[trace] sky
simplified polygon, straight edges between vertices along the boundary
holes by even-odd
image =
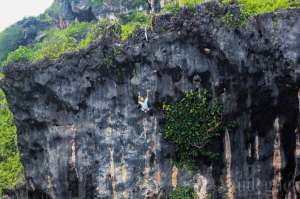
[[[36,16],[44,12],[51,4],[54,0],[0,0],[0,31],[2,31],[6,28],[20,20],[26,17],[32,16]]]

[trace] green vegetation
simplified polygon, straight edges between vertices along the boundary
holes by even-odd
[[[265,13],[273,12],[277,11],[281,9],[285,9],[289,8],[289,1],[287,0],[238,0],[239,4],[241,4],[243,8],[243,12],[244,12],[251,16],[254,16]]]
[[[0,196],[2,195],[3,189],[12,187],[16,185],[22,178],[23,170],[19,158],[19,154],[17,146],[16,133],[16,128],[13,122],[13,116],[8,107],[4,92],[0,90],[0,135],[1,133],[0,140]]]
[[[141,11],[137,11],[131,13],[127,16],[123,18],[123,22],[121,26],[122,29],[121,34],[121,38],[123,41],[128,39],[137,28],[145,29],[151,27],[152,18],[150,15],[144,14],[146,13]]]
[[[91,43],[104,34],[108,27],[115,26],[115,32],[120,35],[120,39],[123,41],[128,39],[134,32],[137,28],[146,29],[151,28],[152,19],[152,15],[141,11],[134,11],[118,19],[114,20],[105,19],[98,22],[93,22],[89,23],[83,22],[75,22],[65,29],[62,30],[55,28],[46,31],[46,36],[43,41],[32,46],[21,46],[20,41],[24,35],[20,25],[15,25],[0,34],[0,66],[19,61],[27,61],[36,62],[46,57],[52,59],[56,59],[64,53],[77,51],[80,49],[88,47]],[[239,16],[235,16],[233,13],[229,12],[223,17],[223,21],[228,25],[239,26],[246,24],[247,20],[253,16],[264,13],[278,11],[276,10],[291,8],[300,6],[300,0],[237,0],[237,2],[241,8],[241,12]],[[204,0],[175,0],[164,6],[163,10],[168,12],[177,13],[181,7],[187,7],[194,8],[195,6],[204,2]],[[56,0],[51,7],[47,10],[45,14],[40,16],[40,19],[51,23],[51,17],[56,16],[60,13],[60,4],[58,0]],[[91,0],[93,6],[99,6],[106,2],[106,0]],[[142,0],[136,0],[132,1],[126,2],[136,6],[144,4]],[[109,3],[116,4],[120,4],[119,0],[114,0]],[[232,0],[223,0],[223,4],[229,4]]]
[[[244,12],[242,11],[239,16],[239,17],[234,16],[234,14],[233,13],[229,11],[223,18],[224,23],[229,26],[235,26],[237,27],[245,25],[248,20],[250,16],[248,13],[249,12]]]
[[[164,5],[166,6],[162,9],[166,12],[174,13],[175,14],[179,12],[181,7],[185,7],[194,8],[198,5],[203,3],[205,1],[203,0],[174,0],[176,1],[172,1],[166,5]]]
[[[38,34],[38,32],[47,27],[47,23],[43,22],[39,19],[37,19],[32,17],[28,17],[30,18],[25,18],[17,23],[8,28],[2,32],[0,34],[0,62],[5,60],[8,54],[13,51],[17,49],[19,46],[26,45],[29,43],[33,42],[34,37]]]
[[[42,43],[36,43],[34,47],[27,47],[21,46],[16,50],[8,54],[7,58],[0,65],[6,65],[18,61],[30,61],[35,62],[40,60],[46,57],[53,59],[58,57],[65,52],[72,51],[76,49],[78,43],[77,39],[81,37],[82,34],[87,33],[88,29],[88,23],[81,23],[75,22],[67,28],[63,30],[56,28],[51,29],[46,32],[46,37]]]
[[[107,20],[101,20],[103,21],[89,23],[85,22],[75,22],[69,26],[65,29],[61,30],[57,28],[54,28],[47,31],[45,39],[41,43],[37,43],[32,47],[27,47],[21,46],[16,50],[10,53],[7,57],[0,65],[6,65],[18,61],[27,61],[36,62],[41,60],[46,57],[51,59],[55,59],[62,55],[63,53],[76,51],[82,48],[86,48],[88,46],[101,35],[106,31],[108,26],[114,22]]]
[[[108,67],[113,65],[113,62],[116,56],[120,55],[122,52],[122,48],[120,47],[115,47],[110,49],[109,48],[108,54],[107,52],[105,63],[107,67],[108,65]]]
[[[19,42],[23,37],[23,35],[22,28],[18,25],[16,24],[8,28],[4,31],[0,33],[0,60],[1,60],[7,56],[7,54],[13,50],[14,50],[20,45]]]
[[[178,187],[171,193],[170,198],[171,199],[194,199],[196,197],[196,193],[194,191],[192,187]]]
[[[113,20],[106,19],[99,21],[92,24],[89,28],[89,30],[84,39],[81,40],[78,47],[79,49],[88,47],[92,42],[96,40],[102,35],[109,29],[113,32],[117,34],[120,34],[120,28],[117,20]]]
[[[175,14],[179,12],[180,10],[179,2],[177,1],[171,1],[171,2],[167,4],[163,7],[163,11],[168,12]]]
[[[176,161],[179,166],[192,166],[201,155],[211,159],[215,158],[218,154],[214,153],[211,148],[212,145],[219,136],[223,133],[226,128],[222,120],[222,106],[214,100],[211,104],[209,101],[209,95],[207,90],[201,90],[199,91],[187,91],[183,97],[183,98],[174,104],[170,105],[163,105],[164,115],[164,119],[163,134],[164,138],[174,143],[177,147],[177,157]]]
[[[76,22],[69,26],[68,27],[68,28],[61,30],[57,28],[51,29],[47,32],[46,38],[44,39],[42,43],[35,44],[34,51],[33,59],[29,59],[29,61],[37,62],[45,57],[52,59],[58,58],[62,53],[68,52],[75,51],[81,38],[85,35],[86,35],[89,27],[89,23],[82,23]]]
[[[289,3],[289,4],[291,8],[295,8],[300,7],[300,0],[290,0]]]
[[[8,54],[5,60],[0,63],[1,66],[20,61],[27,61],[36,62],[41,60],[46,57],[51,59],[55,59],[59,57],[64,53],[77,51],[88,46],[102,35],[109,29],[118,35],[119,35],[122,40],[128,39],[137,28],[149,28],[151,23],[151,17],[147,15],[143,12],[139,11],[140,12],[133,12],[128,15],[122,19],[124,21],[104,19],[100,21],[88,23],[89,22],[75,22],[70,25],[65,29],[62,30],[57,28],[53,28],[47,31],[45,37],[42,42],[36,43],[33,47],[27,46],[21,46],[16,50]]]
[[[241,12],[239,17],[234,16],[231,12],[227,13],[225,17],[224,18],[224,22],[229,25],[239,26],[244,25],[245,25],[248,20],[249,19],[260,14],[275,12],[282,9],[286,9],[291,8],[300,7],[300,0],[239,0],[237,1],[241,8]],[[222,1],[225,5],[229,4],[230,0],[224,0]]]
[[[33,49],[21,46],[19,48],[12,53],[11,53],[7,56],[6,60],[2,62],[2,65],[7,65],[7,64],[19,61],[23,61],[32,60],[33,58],[34,53]]]
[[[184,7],[190,7],[192,8],[198,5],[203,3],[205,1],[203,0],[179,0],[179,5],[184,6],[182,7],[186,6]]]

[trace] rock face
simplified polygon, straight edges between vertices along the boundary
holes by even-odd
[[[60,12],[62,19],[70,22],[76,19],[80,21],[90,21],[96,18],[98,19],[117,16],[124,14],[126,14],[131,11],[140,10],[149,10],[153,12],[159,12],[162,7],[166,4],[172,0],[112,0],[56,0],[55,4],[61,7],[61,11]],[[59,16],[54,16],[52,17],[56,18]]]
[[[148,9],[148,5],[147,0],[134,0],[136,1],[129,0],[125,0],[121,1],[117,0],[56,0],[55,4],[61,8],[59,14],[61,15],[62,19],[68,22],[72,22],[76,19],[80,21],[90,21],[98,18],[98,19],[112,16],[117,15],[124,13],[128,13],[129,11],[138,10],[144,10]]]
[[[226,13],[226,9],[215,3],[208,3],[197,7],[196,13],[184,8],[177,16],[167,15],[155,17],[153,31],[147,33],[147,41],[144,33],[140,29],[127,43],[121,43],[112,36],[107,36],[87,49],[74,54],[67,54],[55,61],[45,60],[36,64],[19,63],[4,68],[5,77],[1,82],[1,87],[5,90],[18,130],[18,140],[22,162],[25,168],[28,192],[37,195],[30,198],[74,199],[79,198],[118,199],[167,198],[168,193],[176,186],[190,185],[194,187],[199,198],[226,198],[230,199],[267,198],[277,199],[298,198],[300,172],[299,165],[300,150],[299,135],[299,125],[300,23],[300,10],[283,11],[277,14],[268,14],[254,18],[244,27],[232,27],[224,24],[222,18]],[[188,89],[206,88],[223,103],[225,117],[230,118],[238,123],[238,127],[233,131],[227,131],[219,142],[221,158],[215,162],[199,161],[199,168],[193,171],[176,168],[172,160],[175,154],[175,146],[163,140],[161,131],[163,115],[159,106],[165,102],[175,102]],[[145,96],[148,89],[150,112],[144,113],[139,109],[137,99],[139,94]]]

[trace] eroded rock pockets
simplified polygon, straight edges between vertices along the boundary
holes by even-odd
[[[298,155],[299,103],[298,99],[300,50],[300,10],[291,10],[256,17],[244,27],[234,27],[226,26],[221,19],[227,11],[214,2],[198,6],[195,12],[184,8],[177,16],[163,15],[155,18],[152,32],[148,32],[148,42],[142,30],[137,31],[128,42],[124,43],[107,36],[87,49],[76,53],[66,54],[56,61],[45,60],[36,64],[17,63],[4,68],[5,79],[1,80],[1,87],[5,90],[18,130],[18,141],[29,189],[40,190],[52,198],[116,198],[120,197],[132,199],[149,198],[164,198],[175,186],[190,185],[197,188],[199,197],[210,193],[213,198],[284,198],[297,195],[297,183],[299,172]],[[237,128],[225,134],[223,140],[216,141],[216,147],[222,156],[215,162],[199,161],[199,168],[191,172],[175,167],[172,160],[175,154],[174,146],[162,139],[161,125],[163,121],[160,105],[165,102],[174,102],[181,97],[187,89],[207,88],[213,97],[221,101],[224,108],[224,120],[235,120],[238,124]],[[148,90],[149,111],[145,113],[138,107],[138,95],[146,96]],[[119,47],[122,51],[115,56],[108,67],[108,49]]]

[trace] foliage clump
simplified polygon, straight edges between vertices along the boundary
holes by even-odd
[[[198,5],[203,3],[204,2],[206,1],[204,0],[179,0],[179,5],[185,7],[183,6],[192,8]]]
[[[205,1],[203,0],[174,0],[176,1],[172,1],[165,5],[163,9],[165,12],[169,12],[175,14],[179,12],[181,8],[181,7],[185,7],[194,8],[198,5],[203,3]]]
[[[164,119],[163,134],[165,139],[169,140],[177,146],[177,163],[180,165],[186,165],[193,164],[201,156],[205,156],[211,159],[215,158],[218,155],[212,151],[210,147],[225,129],[222,119],[222,106],[214,100],[210,103],[209,95],[207,90],[203,89],[199,91],[187,91],[182,99],[181,99],[174,104],[163,105]]]
[[[84,22],[75,22],[73,23],[65,29],[52,28],[46,32],[45,37],[42,42],[36,43],[33,47],[29,46],[21,46],[16,50],[8,54],[6,58],[0,65],[6,65],[14,62],[21,61],[25,61],[36,62],[41,60],[47,57],[50,59],[55,59],[59,57],[63,54],[67,52],[74,52],[87,47],[95,40],[103,34],[107,29],[114,21],[110,21],[106,19],[96,22],[90,22],[92,23]]]
[[[91,25],[88,29],[89,29],[88,32],[84,38],[84,39],[81,40],[79,44],[78,49],[87,48],[92,42],[96,40],[101,36],[106,33],[106,31],[110,30],[117,34],[120,34],[120,27],[118,20],[114,20],[105,19],[101,20],[92,24]]]
[[[238,0],[237,2],[240,7],[241,11],[239,16],[237,17],[232,14],[234,13],[229,12],[225,15],[224,20],[225,23],[229,25],[240,26],[245,25],[246,23],[250,18],[261,14],[275,12],[282,9],[286,9],[298,7],[300,6],[300,0]],[[225,5],[230,3],[232,1],[230,0],[224,0],[222,1]]]
[[[170,198],[171,199],[194,199],[196,197],[196,193],[194,191],[192,187],[178,187],[171,193]]]
[[[13,122],[13,116],[8,107],[4,92],[0,89],[0,148],[0,197],[3,193],[3,189],[14,187],[19,181],[22,178],[23,170],[20,162],[18,149],[17,147],[16,132],[16,128]]]
[[[137,28],[146,29],[151,27],[152,17],[144,12],[142,11],[136,11],[129,14],[129,15],[123,18],[123,21],[121,27],[122,31],[121,32],[121,40],[127,40],[133,33]]]
[[[295,8],[300,7],[300,0],[291,0],[289,1],[289,5],[291,8]]]
[[[129,14],[123,21],[116,19],[104,19],[97,22],[75,22],[70,25],[65,29],[53,28],[45,32],[45,36],[42,42],[37,43],[33,46],[21,46],[14,51],[9,53],[7,57],[0,64],[1,65],[7,65],[19,61],[29,61],[34,63],[40,61],[46,57],[50,59],[55,59],[59,57],[63,54],[67,52],[74,52],[87,47],[94,41],[106,33],[108,29],[113,32],[117,35],[123,40],[127,40],[137,28],[149,28],[151,23],[151,17],[144,12],[140,11],[136,11]]]

